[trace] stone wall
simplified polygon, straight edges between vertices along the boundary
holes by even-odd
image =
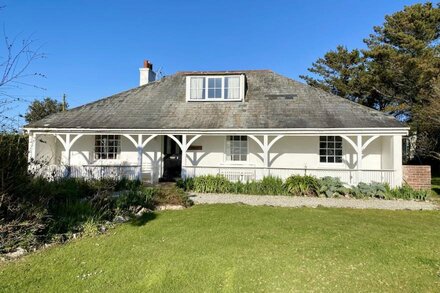
[[[412,187],[416,189],[431,189],[431,167],[428,165],[403,165],[403,179],[405,183]]]

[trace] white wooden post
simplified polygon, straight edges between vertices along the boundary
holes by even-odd
[[[29,163],[35,160],[36,150],[36,134],[30,132],[29,135],[28,156],[28,161]]]
[[[361,135],[357,135],[357,168],[358,172],[357,173],[358,177],[357,179],[357,183],[362,182],[362,158],[363,154],[362,141],[362,137]]]
[[[31,173],[35,172],[36,168],[36,166],[33,162],[36,158],[35,159],[36,153],[36,142],[37,144],[36,138],[36,134],[34,133],[29,132],[29,136],[28,137],[29,141],[28,148],[28,171],[32,172]]]
[[[264,158],[263,159],[265,170],[265,176],[268,176],[269,174],[269,139],[268,135],[264,135],[263,138],[263,154]]]
[[[403,177],[402,158],[402,136],[400,135],[394,135],[392,138],[392,151],[393,157],[392,164],[394,172],[393,178],[393,182],[390,183],[391,187],[394,187],[401,186],[403,181]]]
[[[142,181],[142,165],[143,147],[143,135],[139,134],[138,137],[137,149],[138,153],[138,157],[137,161],[138,167],[138,172],[137,177],[139,181]]]
[[[263,153],[263,162],[265,173],[264,171],[265,175],[266,176],[270,175],[270,150],[275,143],[279,140],[285,136],[283,135],[278,135],[274,137],[270,143],[269,142],[269,136],[267,135],[263,135],[263,141],[262,141],[255,136],[253,135],[248,135],[251,139],[255,141],[260,147]]]
[[[71,155],[70,151],[71,147],[70,134],[66,134],[65,145],[65,147],[67,159],[66,163],[67,167],[67,177],[70,177],[71,173]]]
[[[186,177],[186,173],[187,175],[186,168],[186,156],[187,150],[189,146],[187,142],[187,136],[188,135],[184,134],[182,136],[182,141],[181,145],[182,145],[181,149],[182,153],[181,156],[181,176],[184,180]]]

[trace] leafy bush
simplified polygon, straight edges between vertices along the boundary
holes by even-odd
[[[293,175],[287,178],[284,183],[280,178],[274,177],[264,177],[261,181],[233,182],[229,181],[226,177],[219,175],[208,175],[192,178],[188,178],[178,181],[177,187],[181,188],[186,191],[192,191],[204,193],[227,193],[242,194],[265,195],[277,195],[288,194],[300,196],[309,196],[338,197],[349,196],[357,198],[401,199],[427,200],[430,191],[414,190],[408,186],[392,189],[386,184],[380,183],[360,183],[356,186],[352,187],[347,187],[341,182],[339,178],[329,177],[324,177],[320,179],[312,176],[305,176]]]
[[[195,177],[194,180],[193,188],[195,192],[212,193],[227,193],[231,190],[230,186],[231,182],[227,180],[227,178],[223,176],[219,175],[214,176],[212,175],[205,175],[207,176],[203,176]]]
[[[83,223],[80,230],[84,237],[85,236],[94,236],[98,234],[98,225],[99,223],[93,218],[89,218]]]
[[[320,179],[318,179],[318,183],[319,187],[318,190],[318,194],[319,196],[323,196],[328,198],[345,196],[345,195],[349,194],[349,189],[345,187],[339,178],[331,177],[324,177]]]
[[[284,188],[282,179],[270,176],[264,177],[261,181],[233,182],[230,181],[225,177],[221,175],[207,175],[205,176],[200,176],[193,178],[187,178],[187,179],[178,181],[177,186],[187,191],[192,190],[190,191],[205,193],[224,193],[264,195],[269,194],[275,195],[282,194],[287,194]]]
[[[181,205],[187,207],[191,206],[193,203],[189,198],[187,194],[180,188],[176,186],[172,185],[165,187],[160,187],[154,195],[153,199],[154,203],[155,206],[168,204],[173,205]]]
[[[153,198],[157,191],[153,188],[142,188],[139,181],[123,180],[119,181],[106,179],[102,180],[64,179],[49,181],[43,178],[34,177],[27,175],[23,175],[21,182],[6,190],[2,188],[0,207],[0,218],[2,222],[0,226],[0,253],[9,252],[19,246],[24,247],[37,247],[46,242],[56,240],[63,241],[69,238],[73,233],[82,232],[85,226],[89,228],[93,225],[89,222],[102,223],[113,220],[118,213],[128,213],[131,205],[153,208],[155,203]],[[116,190],[124,190],[119,198],[114,195]]]
[[[387,194],[388,192],[389,198],[401,199],[410,200],[419,200],[424,201],[428,199],[429,195],[429,191],[427,190],[416,190],[407,185],[403,185],[403,186],[396,188],[392,189],[388,189]]]
[[[427,200],[429,196],[429,190],[416,190],[407,185],[395,188],[390,188],[388,184],[374,182],[369,184],[363,183],[359,183],[356,187],[352,187],[350,191],[352,196],[358,198],[367,198],[394,199],[417,200]]]
[[[358,198],[377,198],[384,199],[388,198],[388,192],[389,188],[387,184],[373,182],[369,184],[361,182],[356,186],[351,188],[350,192],[353,197]]]
[[[140,190],[129,190],[119,195],[116,200],[116,208],[120,210],[129,210],[130,207],[138,206],[146,208],[153,209],[154,207],[154,198],[157,193],[157,189],[151,187],[147,187]]]
[[[267,176],[262,179],[260,183],[261,187],[261,193],[256,193],[258,194],[279,195],[286,194],[283,184],[283,180],[279,177]]]
[[[184,179],[179,179],[177,180],[176,185],[179,189],[180,188],[185,191],[189,191],[194,190],[194,179],[193,177],[189,177]]]
[[[317,178],[312,176],[305,176],[293,175],[287,178],[284,185],[288,193],[299,196],[314,196],[318,195],[319,183]]]

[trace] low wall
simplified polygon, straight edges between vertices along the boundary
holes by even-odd
[[[412,187],[416,189],[431,189],[431,166],[427,165],[403,165],[403,179],[405,183]]]

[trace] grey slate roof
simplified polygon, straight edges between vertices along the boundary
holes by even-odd
[[[293,80],[268,70],[252,70],[236,72],[245,74],[246,80],[245,102],[186,102],[185,77],[189,74],[205,74],[205,72],[180,72],[149,84],[142,86],[63,112],[51,115],[39,121],[29,124],[26,128],[57,128],[132,129],[220,129],[305,128],[372,128],[405,127],[393,117]],[[230,74],[234,72],[206,72],[206,74]]]

